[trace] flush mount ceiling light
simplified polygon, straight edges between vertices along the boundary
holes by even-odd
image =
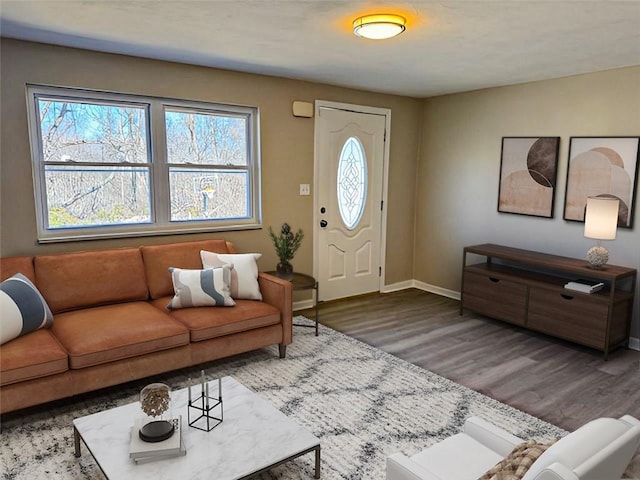
[[[405,30],[406,19],[402,16],[391,14],[376,14],[359,17],[353,21],[353,28],[355,35],[371,39],[385,39],[393,37],[400,34]]]

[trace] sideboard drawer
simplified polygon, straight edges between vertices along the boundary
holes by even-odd
[[[519,325],[525,325],[527,289],[526,285],[488,275],[479,274],[471,271],[466,271],[464,275],[463,290],[463,299],[464,307],[485,315]]]
[[[608,304],[605,298],[567,291],[548,290],[535,288],[531,288],[530,292],[527,325],[530,328],[589,346],[601,349],[605,348],[605,339],[608,310]]]

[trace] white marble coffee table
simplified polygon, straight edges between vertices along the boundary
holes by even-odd
[[[138,402],[75,419],[73,423],[76,456],[80,456],[80,439],[84,442],[107,479],[146,479],[161,480],[190,479],[225,480],[249,478],[305,454],[315,451],[315,479],[320,478],[320,440],[297,424],[266,401],[231,377],[223,377],[224,422],[209,432],[189,427],[187,423],[187,389],[173,391],[171,395],[171,414],[175,417],[182,414],[182,435],[187,452],[186,456],[180,456],[143,464],[136,464],[129,456],[129,446],[134,420],[143,416]],[[213,381],[210,386],[217,393],[217,382]]]

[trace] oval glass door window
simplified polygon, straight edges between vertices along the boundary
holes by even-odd
[[[337,194],[339,211],[343,222],[349,230],[353,230],[358,224],[362,217],[366,202],[367,168],[367,164],[364,150],[360,141],[355,137],[350,137],[345,141],[340,154],[337,171]]]

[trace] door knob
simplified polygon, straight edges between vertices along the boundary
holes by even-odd
[[[320,222],[320,226],[323,228],[325,228],[328,224],[326,220],[321,220]]]

